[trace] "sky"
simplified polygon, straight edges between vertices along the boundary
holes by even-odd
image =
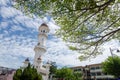
[[[27,58],[29,58],[31,62],[32,63],[33,63],[34,55],[35,55],[34,48],[37,43],[38,39],[37,37],[38,33],[38,29],[41,24],[45,22],[49,26],[50,30],[49,35],[48,33],[48,38],[46,48],[47,46],[47,52],[44,54],[43,59],[44,63],[48,61],[52,61],[57,63],[56,64],[60,67],[66,66],[70,67],[75,66],[83,66],[91,64],[101,63],[103,61],[109,56],[111,56],[109,49],[111,47],[113,51],[114,54],[119,55],[120,55],[120,53],[116,53],[114,49],[119,48],[120,50],[120,44],[118,40],[113,40],[110,42],[106,43],[103,47],[104,48],[102,52],[104,53],[101,55],[99,55],[95,58],[80,62],[78,58],[80,54],[77,52],[69,50],[69,48],[65,45],[67,44],[55,35],[56,30],[60,28],[54,21],[52,18],[49,18],[49,19],[46,17],[42,18],[36,17],[35,16],[32,18],[23,14],[21,11],[17,10],[11,6],[11,2],[8,0],[0,0],[0,66],[2,66],[12,68],[18,68],[23,65],[24,60]]]

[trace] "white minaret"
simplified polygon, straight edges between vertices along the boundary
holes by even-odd
[[[39,27],[38,42],[34,49],[35,53],[34,59],[34,63],[33,64],[35,68],[36,68],[38,72],[44,74],[43,77],[44,77],[43,80],[45,80],[49,79],[47,77],[49,73],[49,72],[47,67],[45,68],[42,67],[42,57],[43,55],[46,51],[46,42],[48,35],[49,30],[50,31],[48,26],[44,23],[40,25],[42,26]],[[47,78],[48,79],[46,79],[46,78]]]
[[[38,40],[38,44],[36,45],[34,49],[35,53],[34,60],[34,67],[36,68],[41,67],[41,62],[38,62],[39,57],[41,61],[42,54],[43,55],[46,51],[46,42],[48,35],[46,34],[50,31],[49,30],[48,26],[44,23],[42,24],[41,25],[39,28]]]

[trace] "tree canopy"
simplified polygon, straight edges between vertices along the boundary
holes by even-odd
[[[22,70],[21,69],[17,69],[17,70],[13,77],[13,80],[22,80],[20,79],[22,74]]]
[[[55,72],[57,73],[55,74],[57,78],[68,80],[73,78],[72,72],[73,71],[67,68],[61,68],[63,69],[59,69]]]
[[[37,16],[49,15],[53,17],[57,24],[61,27],[57,32],[57,34],[65,40],[68,44],[70,49],[75,50],[81,53],[80,59],[86,59],[89,57],[93,57],[99,54],[100,52],[100,46],[104,43],[111,40],[112,39],[119,39],[120,41],[120,14],[119,16],[120,8],[120,0],[15,0],[16,2],[16,3],[15,7],[21,10],[27,14],[33,14]]]
[[[49,79],[51,80],[55,74],[57,70],[57,66],[55,62],[51,62],[50,70],[48,71],[50,71],[49,75]]]
[[[108,57],[108,59],[107,59],[102,63],[102,67],[104,72],[114,76],[118,78],[119,76],[120,78],[120,57],[116,56],[112,57]]]
[[[74,72],[73,74],[74,76],[74,80],[82,80],[82,73],[78,72]]]
[[[13,80],[42,80],[42,76],[36,72],[38,71],[33,67],[32,68],[30,64],[29,63],[28,68],[27,66],[24,70],[20,69],[17,69],[17,70],[13,77]]]
[[[81,80],[81,75],[82,77],[81,73],[74,73],[71,69],[63,67],[63,68],[57,70],[55,74],[55,77],[59,79],[66,80]]]
[[[50,71],[50,75],[53,74],[55,74],[57,70],[57,66],[55,62],[51,62]]]

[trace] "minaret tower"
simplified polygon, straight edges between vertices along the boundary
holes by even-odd
[[[23,61],[24,65],[23,63],[23,68],[27,67],[29,63],[30,63],[29,58],[26,58],[24,62]]]
[[[34,62],[33,64],[36,69],[38,70],[42,67],[41,62],[42,64],[42,57],[43,55],[46,51],[46,42],[48,35],[47,33],[49,32],[49,27],[44,23],[42,24],[41,25],[38,30],[39,30],[38,39],[38,44],[35,46],[34,51],[35,51]]]

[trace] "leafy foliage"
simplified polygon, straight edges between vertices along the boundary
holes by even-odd
[[[17,69],[17,70],[13,77],[13,80],[22,80],[20,79],[22,74],[22,70],[21,69]]]
[[[50,74],[55,74],[57,70],[57,67],[55,62],[52,62],[50,68]]]
[[[73,75],[72,74],[72,70],[71,70],[67,68],[61,68],[63,69],[58,69],[56,73],[56,77],[59,78],[64,79],[68,79],[66,80],[72,79]]]
[[[50,70],[48,71],[50,71],[49,76],[50,79],[53,78],[53,77],[55,74],[57,70],[57,66],[55,62],[51,62]]]
[[[61,37],[67,42],[69,42],[68,44],[70,47],[70,49],[75,50],[81,53],[80,59],[86,59],[89,57],[93,57],[99,54],[100,54],[100,45],[101,45],[107,41],[111,40],[112,39],[116,39],[116,38],[120,40],[120,14],[119,16],[120,8],[120,0],[61,0],[63,1],[59,0],[16,0],[17,3],[16,3],[15,7],[19,9],[20,9],[27,14],[32,14],[30,13],[40,16],[47,15],[47,14],[51,15],[54,19],[61,27],[58,31],[57,34]]]
[[[33,67],[32,68],[30,64],[29,63],[28,67],[26,67],[23,71],[20,69],[18,69],[14,75],[13,80],[42,80],[42,76],[36,72],[38,71]]]
[[[75,72],[73,73],[74,77],[74,80],[82,80],[82,74],[79,72]]]
[[[60,79],[69,80],[81,80],[81,74],[79,73],[74,73],[71,69],[67,68],[60,68],[62,69],[58,69],[55,74],[56,78]]]
[[[112,57],[108,57],[108,59],[104,62],[102,64],[103,70],[104,72],[114,76],[116,77],[120,77],[120,57],[116,56]]]

